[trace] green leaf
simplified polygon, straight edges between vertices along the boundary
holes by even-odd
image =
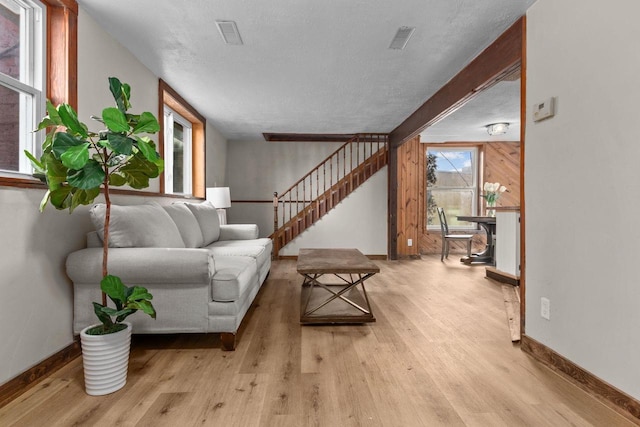
[[[50,191],[50,201],[53,206],[57,209],[62,210],[67,209],[71,206],[72,192],[73,188],[69,186],[61,186],[56,189]]]
[[[110,144],[114,152],[119,153],[117,154],[131,155],[133,146],[134,140],[123,135],[118,133],[109,133],[107,136]]]
[[[131,107],[130,101],[131,89],[130,85],[126,83],[122,83],[122,93],[125,109],[126,110],[130,109]]]
[[[96,302],[93,302],[94,310],[94,311],[101,323],[107,327],[113,325],[113,322],[110,316],[102,310],[107,307],[105,307],[100,304]]]
[[[52,150],[56,157],[60,158],[69,148],[89,143],[84,140],[65,132],[59,132],[54,135],[52,143]]]
[[[89,149],[88,151],[89,143],[84,144],[70,147],[60,156],[60,159],[65,167],[72,169],[82,169],[89,159]]]
[[[147,160],[154,162],[158,159],[158,155],[156,152],[154,147],[142,138],[136,138],[138,148],[142,153]]]
[[[149,178],[156,178],[159,174],[158,167],[153,163],[148,161],[142,156],[136,155],[129,160],[128,164],[122,167],[119,172],[124,176],[127,182],[132,188],[139,189],[146,188],[149,184]]]
[[[137,301],[129,303],[127,306],[135,309],[136,310],[141,310],[155,319],[156,317],[156,313],[154,308],[151,302],[146,300],[140,300],[142,301]]]
[[[120,310],[122,309],[124,301],[126,300],[126,287],[118,276],[108,275],[101,280],[101,290],[110,297],[112,301],[116,304],[116,307]]]
[[[124,102],[123,98],[122,85],[119,79],[115,77],[109,77],[109,87],[113,97],[116,102],[118,109],[124,113],[127,109]]]
[[[103,306],[102,308],[102,312],[110,316],[113,316],[117,314],[118,312],[119,311],[115,309],[107,306]]]
[[[47,128],[48,127],[53,126],[57,126],[57,124],[51,119],[48,117],[44,117],[38,125],[35,131],[40,131]]]
[[[52,153],[46,153],[42,156],[41,160],[45,166],[46,172],[47,183],[50,190],[56,190],[59,186],[67,181],[68,168],[64,166],[60,160],[56,158]]]
[[[112,173],[109,177],[109,183],[111,186],[115,186],[117,187],[121,186],[126,185],[127,182],[125,178],[121,175],[116,173]]]
[[[51,102],[48,98],[46,104],[46,108],[48,115],[49,119],[53,121],[58,126],[62,125],[62,121],[60,116],[56,108]]]
[[[100,193],[100,188],[93,188],[95,189],[83,190],[78,189],[74,192],[71,201],[70,212],[72,212],[77,206],[82,205],[88,205],[93,203],[95,199]]]
[[[81,170],[69,170],[67,180],[69,184],[80,189],[84,189],[86,190],[98,187],[103,183],[105,176],[104,171],[99,163],[92,159],[91,158]]]
[[[128,132],[130,129],[124,113],[120,109],[112,107],[107,107],[102,112],[102,118],[105,124],[110,131],[118,133],[123,132]]]
[[[30,160],[35,169],[39,171],[43,171],[45,170],[45,166],[33,155],[27,150],[23,150],[26,157]]]
[[[49,201],[50,197],[50,190],[47,190],[45,194],[40,203],[39,208],[40,212],[43,212],[46,206]]]
[[[126,308],[122,310],[121,310],[116,313],[117,317],[116,320],[117,322],[121,322],[125,320],[128,316],[136,312],[138,310],[136,309],[130,308]]]
[[[127,296],[127,301],[134,301],[148,299],[152,299],[153,297],[148,291],[147,289],[141,286],[135,286],[129,289],[131,290]]]
[[[57,111],[60,117],[62,124],[72,133],[80,135],[85,138],[88,136],[87,131],[87,127],[78,120],[77,114],[71,106],[67,104],[62,104],[58,106]]]
[[[132,133],[136,134],[141,133],[157,133],[160,129],[159,123],[153,114],[149,112],[143,112],[140,116],[139,120]]]

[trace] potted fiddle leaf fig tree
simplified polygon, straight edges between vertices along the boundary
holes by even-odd
[[[95,395],[107,394],[122,388],[126,382],[131,331],[131,324],[124,321],[126,317],[140,310],[154,318],[157,314],[151,302],[152,296],[144,287],[138,286],[127,287],[119,277],[108,274],[109,230],[111,208],[110,187],[129,186],[135,189],[148,188],[149,179],[158,177],[163,168],[163,162],[156,151],[155,144],[147,135],[157,133],[160,129],[158,121],[152,113],[144,112],[138,115],[129,113],[131,89],[129,85],[114,77],[109,77],[109,88],[116,104],[104,109],[100,117],[91,117],[106,127],[103,131],[93,132],[83,123],[79,121],[76,111],[68,104],[61,104],[56,107],[47,101],[47,115],[38,126],[37,131],[49,129],[43,144],[40,159],[25,150],[26,155],[31,161],[35,170],[34,174],[46,183],[48,189],[40,204],[41,212],[49,203],[58,209],[72,211],[79,206],[91,204],[100,193],[104,192],[105,210],[101,290],[102,302],[93,302],[94,311],[101,324],[86,327],[81,333],[81,337],[85,375],[85,387],[88,394]],[[114,373],[116,361],[123,361],[120,372]],[[102,361],[99,353],[108,351],[108,360]],[[107,295],[114,306],[107,305]]]

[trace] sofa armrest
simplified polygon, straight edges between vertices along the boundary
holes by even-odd
[[[205,249],[181,248],[109,248],[108,273],[120,277],[127,286],[151,284],[200,283],[208,285],[215,272],[215,267],[213,255]],[[102,248],[86,248],[72,253],[67,257],[66,268],[68,276],[76,283],[99,283],[102,278]]]
[[[251,240],[259,238],[259,232],[257,224],[226,224],[224,225],[220,225],[220,236],[218,240],[224,241],[225,240]]]

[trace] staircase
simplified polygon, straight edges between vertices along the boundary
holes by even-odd
[[[388,134],[357,134],[302,178],[280,195],[274,192],[274,232],[271,236],[274,246],[274,257],[278,257],[279,250],[321,218],[369,178],[388,163]]]

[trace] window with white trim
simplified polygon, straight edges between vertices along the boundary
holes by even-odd
[[[474,226],[470,223],[457,221],[456,217],[460,215],[476,215],[478,203],[478,149],[474,147],[458,147],[449,146],[445,147],[429,147],[427,151],[427,160],[431,154],[435,157],[435,182],[427,186],[427,217],[436,209],[429,209],[429,199],[434,206],[444,208],[450,229],[468,229]],[[439,222],[435,212],[435,218],[427,223],[428,229],[439,229]]]
[[[31,164],[23,153],[25,149],[37,154],[41,141],[41,133],[33,132],[45,111],[46,23],[46,9],[40,2],[33,0],[0,0],[0,172],[32,174]]]
[[[165,105],[164,112],[164,127],[165,131],[164,140],[165,182],[165,193],[178,194],[192,195],[192,123],[169,107]]]

